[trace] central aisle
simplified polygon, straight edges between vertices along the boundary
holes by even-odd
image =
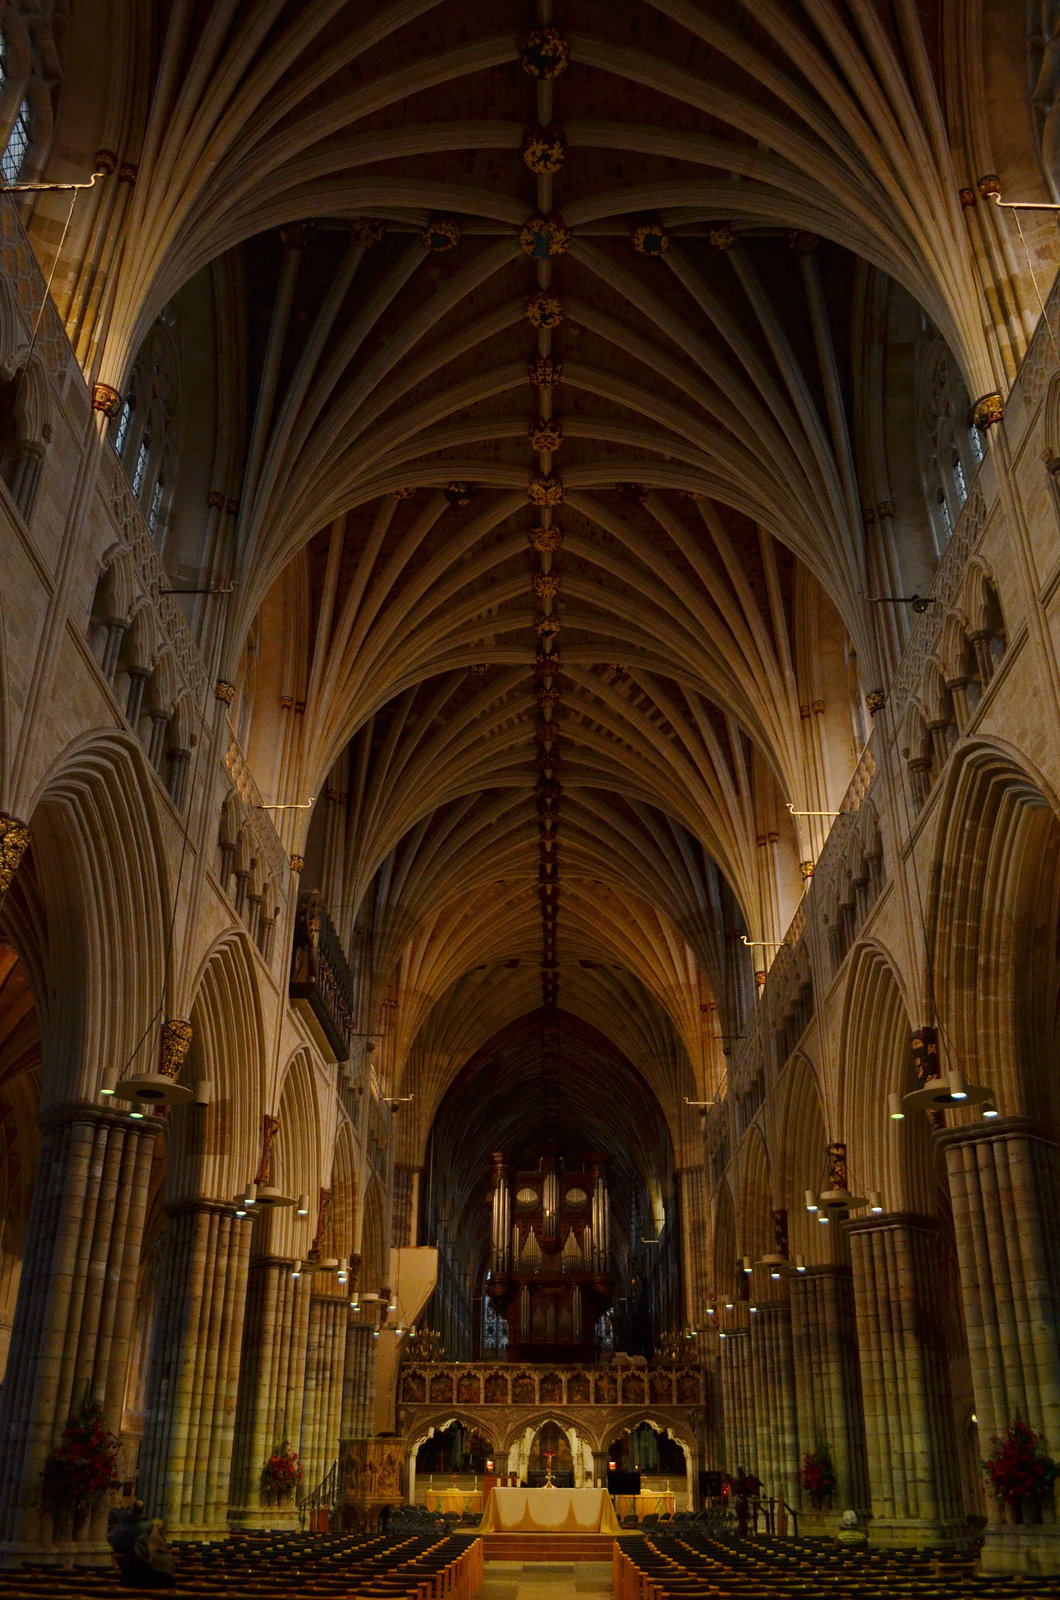
[[[612,1576],[610,1563],[553,1564],[540,1562],[528,1563],[490,1561],[486,1564],[483,1584],[479,1592],[479,1600],[588,1600],[612,1595]]]

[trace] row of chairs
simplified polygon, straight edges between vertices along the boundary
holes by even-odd
[[[187,1544],[177,1547],[177,1586],[168,1593],[204,1600],[288,1600],[294,1593],[302,1600],[471,1600],[482,1582],[482,1542],[429,1529],[417,1534],[389,1536],[242,1534],[220,1543]],[[119,1596],[158,1596],[160,1590],[122,1586],[116,1570],[103,1568],[25,1569],[0,1573],[0,1600],[103,1600]]]
[[[612,1589],[616,1600],[671,1600],[694,1596],[701,1600],[790,1600],[805,1595],[817,1600],[925,1600],[976,1597],[987,1600],[1034,1596],[1034,1600],[1060,1600],[1060,1579],[982,1576],[971,1560],[943,1556],[938,1552],[907,1552],[868,1548],[850,1549],[816,1540],[765,1538],[752,1540],[718,1537],[689,1526],[679,1530],[656,1533],[635,1544],[614,1544]]]

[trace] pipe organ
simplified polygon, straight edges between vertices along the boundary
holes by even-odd
[[[494,1154],[492,1170],[491,1268],[487,1291],[496,1310],[508,1320],[508,1358],[521,1361],[584,1362],[595,1358],[595,1325],[610,1303],[614,1287],[610,1267],[610,1221],[606,1155],[591,1155],[581,1169],[562,1168],[554,1152],[543,1155],[535,1171],[512,1171],[502,1153]]]

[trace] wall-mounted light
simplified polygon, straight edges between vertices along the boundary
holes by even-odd
[[[115,1068],[108,1068],[103,1072],[99,1093],[105,1096],[112,1097],[115,1095],[118,1078],[118,1074]]]
[[[806,1267],[805,1258],[801,1255],[796,1256],[796,1264],[795,1269],[797,1274],[805,1274],[807,1269]]]
[[[882,1214],[884,1209],[881,1194],[877,1191],[870,1191],[869,1196],[869,1209],[872,1214],[877,1215]]]
[[[309,1202],[307,1194],[299,1194],[297,1202],[297,1215],[304,1216],[308,1214],[309,1208]]]
[[[302,1264],[301,1259],[295,1259],[292,1265],[291,1276],[293,1278],[298,1278],[301,1276],[302,1268]]]
[[[904,1119],[905,1115],[901,1096],[897,1093],[891,1093],[888,1097],[889,1118],[896,1121]]]
[[[818,1210],[818,1203],[816,1193],[809,1189],[805,1191],[805,1207],[808,1213],[816,1213]]]

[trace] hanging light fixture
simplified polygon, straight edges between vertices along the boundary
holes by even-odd
[[[158,1071],[146,1073],[135,1073],[116,1082],[112,1091],[105,1088],[101,1092],[112,1093],[122,1099],[138,1103],[175,1105],[190,1102],[194,1097],[194,1090],[177,1082],[192,1039],[193,1029],[191,1022],[185,1019],[169,1019],[163,1023],[160,1037]]]

